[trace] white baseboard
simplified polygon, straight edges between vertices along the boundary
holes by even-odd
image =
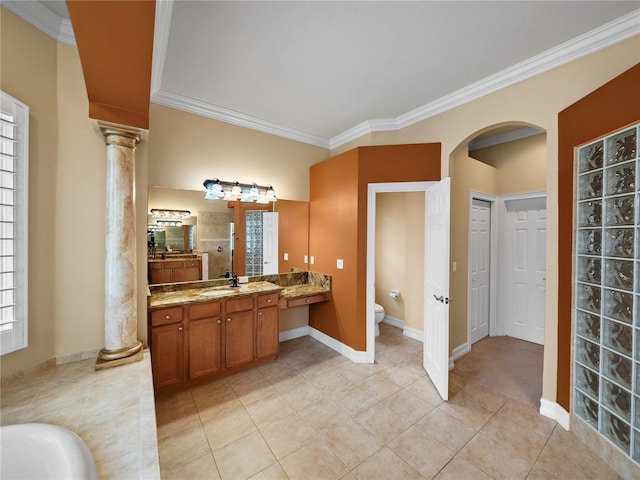
[[[552,402],[541,397],[540,404],[540,408],[539,413],[544,416],[545,416],[554,420],[563,428],[568,431],[570,430],[570,414],[561,406],[555,402]]]
[[[385,323],[397,328],[404,329],[404,321],[396,318],[385,315],[382,321]]]
[[[424,335],[423,331],[411,328],[412,327],[404,327],[403,331],[403,335],[421,342],[424,342]]]
[[[396,318],[385,315],[383,322],[389,325],[400,329],[403,331],[403,335],[416,340],[423,342],[424,336],[423,331],[417,330],[410,327],[406,327],[404,321]]]
[[[309,335],[309,327],[307,326],[297,328],[284,331],[279,333],[279,341],[282,342]]]
[[[324,344],[325,345],[356,363],[368,363],[367,358],[366,351],[357,351],[347,345],[344,344],[312,327],[308,327],[309,332],[308,335]]]
[[[449,372],[454,368],[454,361],[460,358],[470,352],[471,348],[468,342],[466,342],[454,348],[452,352],[452,356],[449,359]]]

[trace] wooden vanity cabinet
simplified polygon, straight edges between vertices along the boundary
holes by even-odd
[[[235,299],[225,301],[225,305],[226,320],[225,327],[225,367],[229,368],[236,367],[254,360],[254,297],[243,297]]]
[[[192,379],[222,371],[222,329],[221,302],[209,302],[202,304],[196,304],[185,307],[188,317],[188,373],[189,379]]]
[[[182,261],[157,261],[148,263],[149,277],[149,283],[154,284],[197,281],[202,279],[201,266],[201,260],[197,259]]]
[[[256,345],[256,357],[259,359],[273,355],[279,354],[279,309],[278,304],[279,298],[279,294],[266,294],[264,295],[259,295],[257,300]]]
[[[153,346],[152,355],[152,369],[155,389],[180,384],[184,381],[184,327],[181,307],[156,310],[151,313],[150,341]]]
[[[151,311],[149,330],[154,386],[156,391],[174,391],[227,375],[274,360],[279,352],[279,292],[255,294],[215,301],[188,304]]]

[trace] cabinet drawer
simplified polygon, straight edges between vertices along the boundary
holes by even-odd
[[[151,312],[151,326],[154,327],[158,326],[165,325],[182,321],[182,307],[174,307],[176,308],[164,309]]]
[[[166,261],[168,262],[164,262],[164,267],[165,269],[178,268],[183,268],[184,266],[184,262],[180,261]]]
[[[192,320],[212,317],[219,316],[221,312],[221,302],[210,302],[206,303],[191,305],[188,307],[189,311],[189,319]]]
[[[257,305],[259,309],[260,308],[271,306],[278,305],[279,295],[278,293],[270,293],[272,294],[258,295]]]
[[[150,269],[154,270],[158,270],[163,268],[163,264],[158,262],[152,262],[154,263],[149,263],[149,265]]]
[[[253,297],[242,297],[240,298],[230,299],[226,300],[225,305],[225,309],[227,313],[239,312],[253,309]]]
[[[199,267],[200,265],[200,261],[198,260],[193,260],[189,261],[186,261],[185,264],[186,267]]]
[[[290,299],[286,302],[288,307],[295,307],[310,304],[326,301],[325,294],[318,294],[305,297]]]

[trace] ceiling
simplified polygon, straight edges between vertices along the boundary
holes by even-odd
[[[239,125],[324,147],[334,147],[368,132],[401,128],[480,96],[640,33],[639,1],[521,1],[313,2],[169,1],[157,1],[151,101]],[[9,2],[2,3],[41,3],[62,21],[67,17],[64,1]]]

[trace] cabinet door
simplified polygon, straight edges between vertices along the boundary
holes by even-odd
[[[257,324],[257,358],[261,358],[279,353],[279,310],[277,306],[258,309]]]
[[[189,378],[192,379],[200,376],[217,372],[221,370],[221,320],[218,316],[217,318],[207,318],[189,321]]]
[[[184,348],[183,323],[177,323],[165,326],[151,328],[151,347],[152,367],[154,382],[154,386],[158,388],[180,383],[184,380]]]
[[[166,269],[151,270],[151,284],[169,283],[173,283],[173,269]]]
[[[238,313],[227,314],[225,324],[225,367],[229,368],[241,365],[252,361],[254,357],[254,314],[252,310]]]
[[[174,278],[174,282],[182,282],[195,281],[200,280],[200,269],[197,267],[185,267],[183,268],[179,268],[174,270],[175,273]]]

